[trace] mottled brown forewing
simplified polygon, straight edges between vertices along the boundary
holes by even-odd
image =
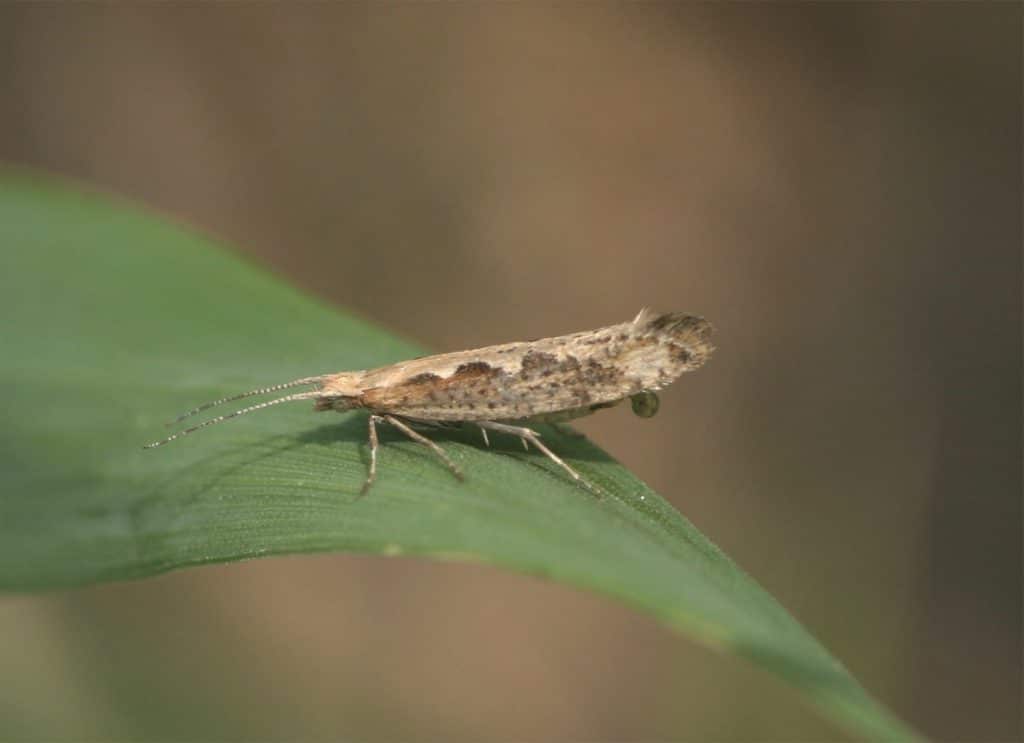
[[[701,318],[679,314],[656,315],[642,312],[634,321],[582,333],[433,356],[366,372],[359,381],[362,391],[357,404],[368,409],[421,420],[457,421],[525,419],[615,402],[642,391],[658,390],[675,380],[682,373],[700,366],[710,352],[710,325]]]

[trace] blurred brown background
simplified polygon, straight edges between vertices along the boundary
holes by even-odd
[[[439,351],[571,331],[624,320],[644,305],[703,313],[717,324],[719,352],[708,367],[665,393],[660,416],[646,422],[616,410],[583,422],[581,428],[666,496],[794,613],[882,701],[935,739],[1009,741],[1021,738],[1021,8],[1020,4],[767,5],[417,5],[0,5],[0,159],[65,174],[133,198],[223,238],[298,285]],[[25,740],[412,739],[507,740],[841,740],[782,683],[732,658],[716,656],[603,599],[488,568],[347,556],[261,560],[64,594],[0,598],[0,737]]]

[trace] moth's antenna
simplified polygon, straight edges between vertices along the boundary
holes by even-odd
[[[205,403],[179,416],[173,421],[167,424],[169,426],[182,421],[212,407],[252,396],[265,394],[293,387],[321,382],[325,376],[316,376],[303,378],[262,388],[256,389],[222,398],[211,402]]]
[[[318,390],[300,393],[296,393],[247,407],[231,413],[215,417],[167,437],[167,438],[144,446],[145,449],[155,448],[192,433],[208,426],[212,425],[281,403],[314,398],[319,395]]]

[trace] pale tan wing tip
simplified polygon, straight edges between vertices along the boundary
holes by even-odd
[[[688,337],[698,341],[707,341],[714,332],[713,326],[703,317],[680,312],[660,313],[644,307],[633,320],[634,327],[639,330],[648,330]]]
[[[645,307],[637,316],[634,321],[635,332],[671,338],[676,342],[683,344],[689,351],[690,355],[688,365],[688,369],[695,369],[702,365],[715,349],[710,340],[715,328],[704,317],[682,313],[656,313]]]

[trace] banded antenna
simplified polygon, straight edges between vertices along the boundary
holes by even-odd
[[[229,396],[213,401],[205,403],[179,416],[173,421],[165,425],[173,425],[208,409],[228,402],[232,402],[252,396],[260,395],[278,391],[298,386],[321,383],[325,375],[302,378],[288,382],[260,388]]]
[[[212,425],[216,424],[282,403],[316,398],[320,396],[320,389],[295,393],[246,407],[239,410],[212,418],[173,434],[161,440],[145,445],[144,450],[158,447]],[[320,385],[326,376],[316,376],[303,378],[284,383],[256,389],[222,398],[199,406],[181,415],[169,425],[179,422],[210,408],[256,395],[264,394],[294,387],[313,384]]]

